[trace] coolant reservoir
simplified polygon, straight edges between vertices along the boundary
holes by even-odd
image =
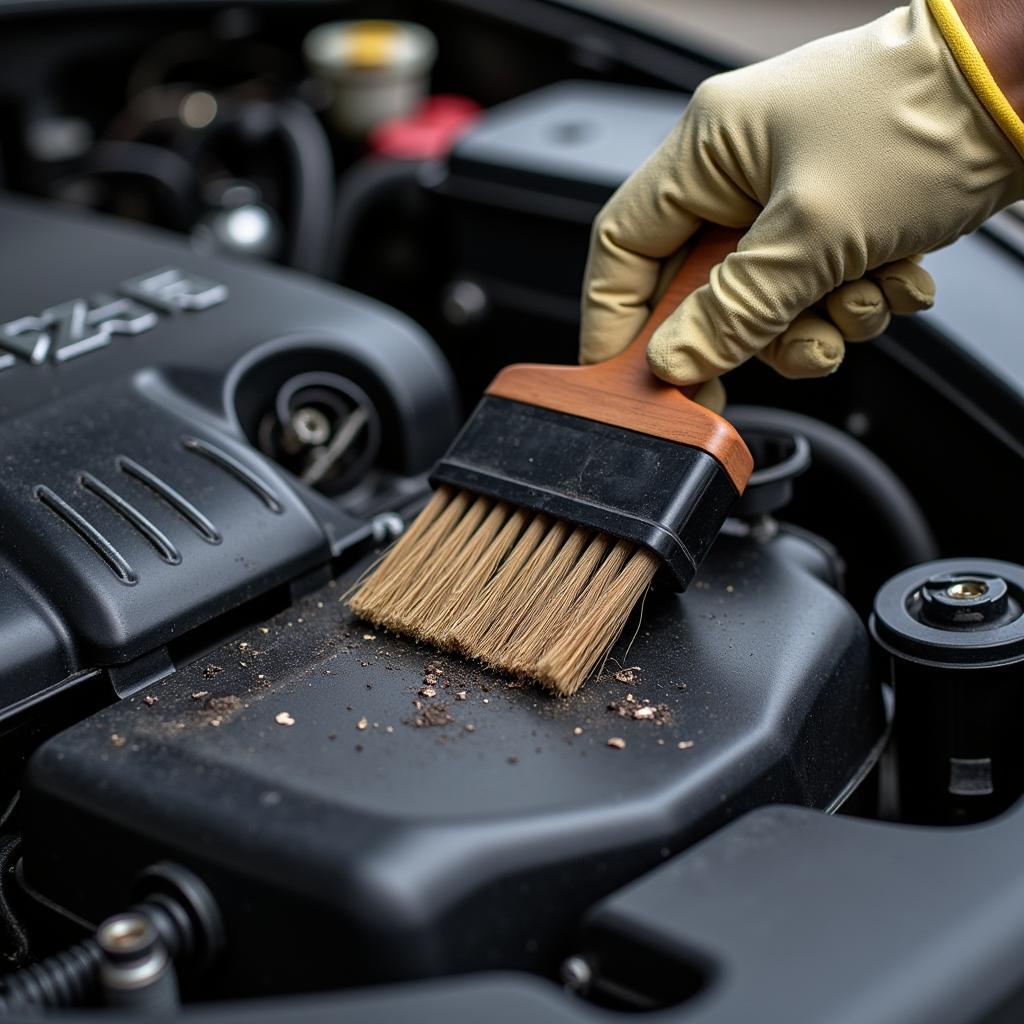
[[[336,128],[345,135],[363,135],[386,120],[409,115],[425,97],[437,49],[436,39],[426,27],[409,22],[377,20],[328,22],[311,31],[304,41],[305,57],[312,72],[330,87],[332,95],[330,113]]]

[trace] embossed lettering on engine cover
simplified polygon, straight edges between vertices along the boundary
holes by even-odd
[[[138,335],[155,327],[161,316],[183,311],[202,311],[225,301],[229,292],[225,285],[175,267],[165,267],[125,280],[116,288],[118,296],[98,292],[89,298],[76,298],[0,325],[0,371],[11,368],[21,359],[35,366],[50,361],[61,363],[108,345],[115,335]]]

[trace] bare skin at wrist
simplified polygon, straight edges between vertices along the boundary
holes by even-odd
[[[1001,90],[1018,115],[1024,119],[1024,0],[953,0],[961,19]]]

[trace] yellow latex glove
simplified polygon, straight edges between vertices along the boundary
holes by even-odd
[[[599,362],[623,349],[641,328],[666,262],[706,221],[748,229],[736,252],[713,270],[710,283],[687,298],[651,338],[648,360],[656,375],[676,384],[706,383],[697,400],[719,409],[725,398],[717,377],[755,354],[788,378],[817,377],[832,373],[844,358],[844,342],[874,338],[887,327],[891,313],[910,313],[932,305],[935,284],[916,261],[919,255],[948,244],[1024,194],[1024,125],[1000,93],[948,0],[915,0],[865,26],[819,40],[762,63],[713,77],[699,87],[672,134],[608,201],[594,224],[584,286],[580,358],[583,363]]]

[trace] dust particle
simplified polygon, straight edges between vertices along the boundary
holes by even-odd
[[[415,727],[438,727],[448,725],[454,721],[444,704],[435,704],[426,706],[414,719]]]
[[[577,726],[573,729],[573,733],[576,737],[582,735],[584,731],[582,727]]]
[[[151,707],[159,702],[159,698],[157,696],[149,695],[143,698],[145,704]]]
[[[367,719],[363,716],[356,724],[356,728],[361,731],[367,729],[369,724]]]
[[[663,703],[652,705],[649,700],[644,700],[643,704],[638,704],[632,694],[628,694],[624,700],[611,702],[606,706],[609,711],[621,717],[643,722],[651,722],[659,726],[667,724],[672,721],[671,711],[668,705]]]
[[[266,635],[270,632],[269,628],[264,626],[259,626],[258,630],[262,635]]]
[[[691,740],[687,741],[681,741],[677,744],[677,748],[681,750],[692,748],[695,744],[695,742]]]
[[[511,756],[507,758],[507,763],[511,765],[515,765],[519,763],[519,758],[516,756]]]
[[[207,707],[213,712],[217,714],[224,714],[236,711],[242,707],[243,703],[241,699],[234,695],[226,695],[211,698],[207,703]]]
[[[475,725],[472,723],[467,723],[464,727],[465,731],[470,733],[475,731]]]
[[[198,701],[202,700],[209,696],[209,691],[202,690],[196,691],[191,694],[191,699]]]
[[[621,683],[627,684],[639,681],[638,673],[641,671],[639,665],[622,669],[613,674],[613,679]]]
[[[290,713],[286,711],[281,711],[275,717],[276,723],[283,726],[291,726],[295,724],[295,720]]]
[[[363,633],[363,640],[372,641],[376,639],[376,635],[368,633]]]
[[[606,742],[607,746],[619,750],[623,750],[626,746],[626,740],[620,737],[610,737]]]
[[[436,697],[437,693],[435,686],[425,686],[419,690],[419,694],[424,697],[431,698]]]
[[[110,738],[111,745],[115,747],[123,747],[126,743],[126,738],[118,734],[113,733]]]
[[[215,664],[209,664],[203,668],[203,677],[206,679],[211,679],[223,671],[223,667]]]
[[[464,690],[456,693],[454,698],[459,701],[464,701],[468,699],[468,692]]]

